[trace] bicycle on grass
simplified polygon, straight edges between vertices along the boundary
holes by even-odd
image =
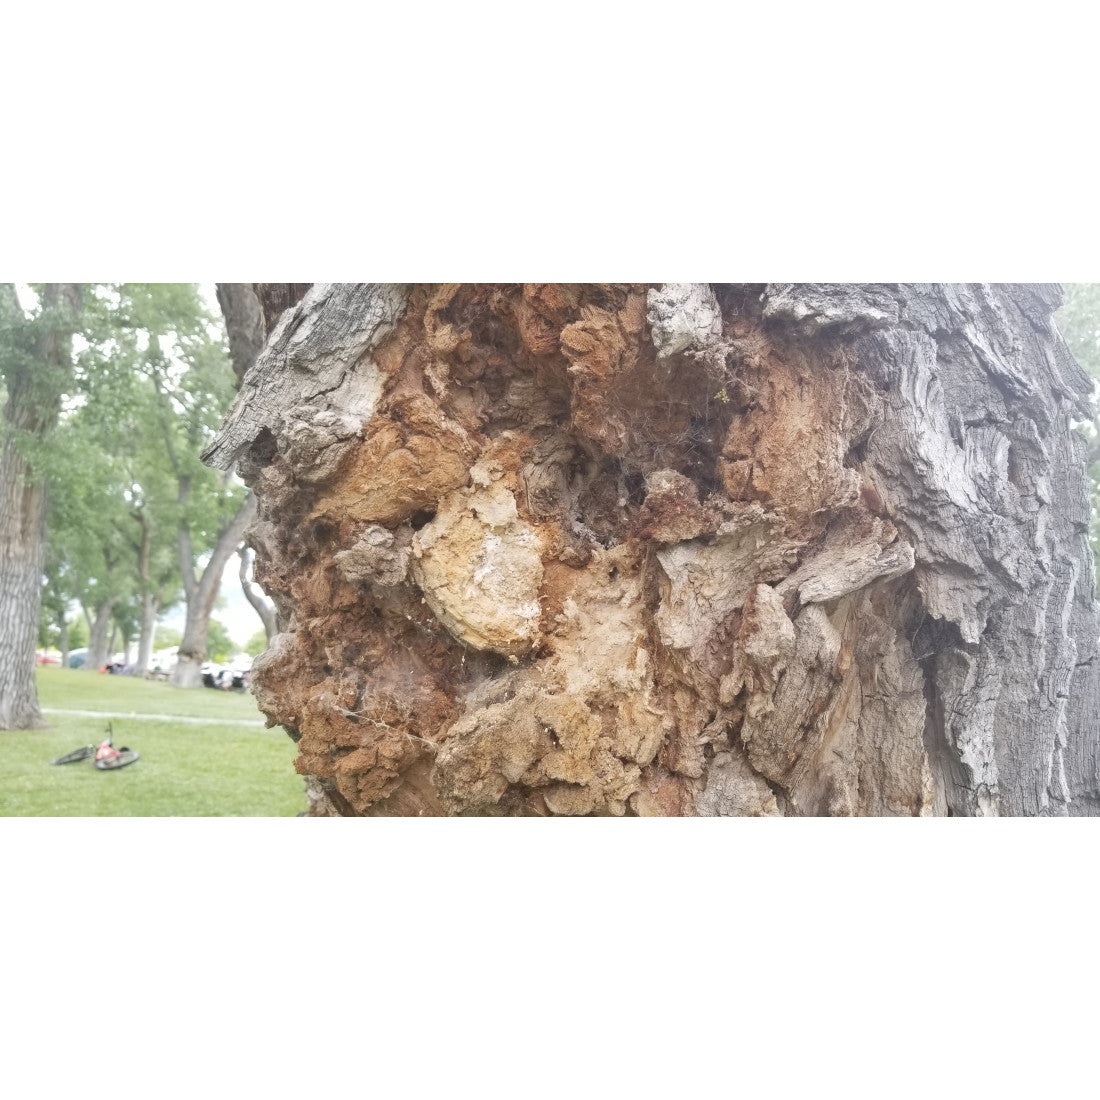
[[[116,770],[140,760],[140,753],[125,746],[118,749],[114,748],[112,743],[113,733],[112,725],[109,721],[107,728],[107,738],[97,746],[88,744],[56,758],[50,762],[54,765],[67,764],[77,762],[93,757],[94,766],[100,770]]]

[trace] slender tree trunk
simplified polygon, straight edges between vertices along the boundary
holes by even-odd
[[[31,353],[24,362],[11,368],[5,377],[8,399],[0,426],[0,729],[42,728],[35,681],[36,650],[46,532],[46,489],[25,455],[25,445],[45,438],[57,422],[62,396],[71,380],[71,326],[82,305],[80,284],[47,284],[42,298],[46,321]],[[0,303],[0,319],[16,323],[23,318],[12,286],[5,285]]]
[[[111,645],[114,628],[111,619],[111,614],[118,597],[112,597],[96,606],[94,616],[91,621],[86,661],[83,667],[86,671],[97,672],[103,668],[112,652]]]
[[[142,598],[142,621],[135,670],[135,675],[145,675],[149,669],[154,648],[157,624],[157,616],[159,608],[157,595],[152,592],[146,592]]]
[[[287,628],[254,665],[260,707],[298,741],[297,767],[321,793],[314,814],[1089,815],[1100,813],[1100,627],[1089,548],[1084,446],[1070,422],[1090,417],[1089,384],[1052,323],[1058,288],[1032,285],[529,285],[315,285],[273,330],[206,459],[224,468],[236,462],[259,500],[256,577],[289,614]]]
[[[61,667],[67,669],[69,665],[70,650],[69,643],[68,621],[65,612],[63,610],[58,617],[59,634],[59,646],[61,657]]]
[[[140,525],[141,537],[137,546],[138,554],[138,577],[142,614],[137,656],[134,670],[136,675],[145,675],[149,667],[155,637],[158,600],[150,574],[150,562],[152,538],[152,531],[148,517],[142,509],[137,509],[133,516]]]
[[[189,532],[181,528],[179,540],[180,565],[183,573],[186,598],[185,626],[172,681],[176,686],[188,688],[197,687],[201,682],[201,665],[206,661],[206,638],[210,618],[217,596],[223,571],[231,556],[235,553],[256,513],[255,496],[250,493],[234,516],[221,531],[208,563],[200,577],[196,577]]]

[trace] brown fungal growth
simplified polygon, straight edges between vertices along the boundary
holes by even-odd
[[[975,481],[980,455],[952,443],[945,474],[921,448],[948,437],[948,410],[935,389],[956,371],[965,341],[935,346],[954,298],[875,288],[863,298],[828,288],[530,284],[393,287],[316,286],[282,315],[210,454],[223,466],[236,459],[259,497],[256,575],[291,624],[253,669],[259,706],[299,742],[296,767],[324,790],[322,811],[355,814],[665,815],[904,814],[1032,811],[1052,794],[1007,778],[994,732],[1001,714],[984,653],[998,648],[1011,587],[977,579],[1005,548],[978,531],[991,526]],[[997,481],[997,515],[1016,522],[1015,561],[1039,561],[1041,535],[1023,526],[1026,488],[1020,475]],[[1067,374],[1047,413],[1066,423],[1082,381]],[[1023,429],[1009,428],[1017,472],[1044,446]],[[1060,750],[1076,737],[1073,713],[1062,708]],[[1079,584],[1062,592],[1087,612],[1090,596]],[[1002,301],[1005,326],[1018,319]]]

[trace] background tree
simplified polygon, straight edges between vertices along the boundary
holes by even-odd
[[[257,657],[268,647],[270,640],[266,630],[259,630],[249,638],[243,649],[246,654],[252,657]]]
[[[238,388],[261,350],[267,333],[268,322],[253,284],[228,284],[218,283],[217,295],[226,325],[232,362]],[[240,556],[239,579],[243,594],[261,619],[269,643],[279,631],[278,610],[252,578],[254,552],[250,546],[242,545],[237,549]],[[281,312],[300,297],[308,285],[287,285],[275,290],[270,289],[275,284],[268,284],[266,292],[270,321],[274,323]]]
[[[38,637],[38,645],[43,648],[57,648],[60,652],[62,665],[67,668],[70,649],[71,623],[70,614],[74,598],[69,592],[59,563],[50,560],[48,551],[44,571],[44,582],[41,591],[40,619]]]
[[[0,377],[5,395],[3,549],[0,559],[0,622],[9,622],[0,645],[6,648],[0,724],[35,724],[34,649],[40,618],[39,582],[45,580],[50,629],[65,647],[74,606],[83,608],[89,631],[88,669],[100,666],[116,648],[137,641],[137,669],[146,668],[153,647],[157,615],[185,594],[188,618],[176,680],[197,684],[210,615],[224,566],[237,548],[253,507],[240,483],[204,468],[196,459],[233,394],[233,378],[223,325],[204,306],[193,284],[52,284],[38,289],[39,305],[29,317],[21,310],[13,286],[0,293]],[[236,303],[235,323],[241,325],[251,300],[251,326],[262,329],[260,306],[249,288],[241,295],[229,284],[222,297]],[[76,305],[80,304],[78,355],[71,355]],[[52,531],[47,555],[42,552],[47,500]],[[236,332],[234,354],[249,354]]]
[[[89,656],[83,667],[95,672],[111,655],[111,634],[117,608],[135,596],[135,583],[128,540],[130,523],[127,495],[129,483],[125,466],[117,454],[120,441],[130,438],[124,433],[112,432],[104,445],[104,431],[93,416],[94,407],[80,406],[70,411],[56,429],[40,463],[49,484],[50,508],[49,556],[59,579],[65,579],[60,595],[69,596],[83,608],[89,628]]]
[[[289,613],[289,628],[254,666],[254,688],[262,708],[299,742],[298,769],[324,787],[328,810],[349,814],[1096,814],[1100,809],[1098,616],[1088,544],[1084,443],[1070,425],[1091,417],[1090,384],[1053,324],[1058,288],[1020,285],[314,285],[270,338],[206,457],[224,469],[236,462],[260,501],[257,576]]]
[[[200,666],[205,659],[207,630],[223,571],[254,511],[246,491],[234,479],[213,475],[196,458],[233,395],[233,381],[222,328],[204,307],[193,284],[119,284],[96,296],[87,352],[82,357],[88,381],[86,416],[96,416],[108,431],[131,425],[133,432],[125,434],[126,464],[131,480],[125,496],[136,531],[130,532],[144,621],[138,666],[147,664],[156,612],[173,598],[177,577],[186,602],[185,626],[173,682],[181,686],[198,686]],[[176,567],[170,565],[167,540],[171,540]]]
[[[224,624],[212,616],[208,624],[206,642],[205,646],[209,659],[215,662],[222,663],[230,661],[238,649]]]
[[[45,284],[38,313],[28,319],[20,305],[13,285],[0,286],[0,375],[6,396],[0,426],[0,729],[33,728],[42,725],[35,682],[35,646],[39,621],[41,580],[45,564],[46,488],[35,462],[54,428],[72,378],[71,338],[82,304],[81,284]]]

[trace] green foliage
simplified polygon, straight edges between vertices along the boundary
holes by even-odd
[[[156,636],[156,649],[165,649],[173,647],[178,647],[182,642],[182,633],[177,629],[158,625]]]
[[[86,284],[78,352],[59,426],[38,448],[34,461],[50,486],[50,518],[46,593],[54,618],[75,600],[91,608],[115,597],[115,619],[133,634],[139,629],[142,592],[163,611],[182,599],[179,551],[180,528],[187,532],[193,562],[212,548],[224,523],[237,511],[246,491],[240,484],[203,466],[198,457],[233,398],[233,377],[221,321],[207,310],[194,284],[115,284]],[[20,328],[23,344],[32,338]],[[140,574],[144,543],[145,575]]]
[[[71,358],[65,350],[78,323],[65,302],[51,299],[39,287],[38,301],[32,312],[27,314],[21,309],[12,284],[1,284],[0,289],[0,375],[6,394],[5,429],[15,434],[21,447],[34,464],[33,455],[28,452],[54,424],[64,396],[72,390],[73,378]]]
[[[1057,323],[1075,357],[1094,379],[1100,380],[1100,283],[1064,284],[1064,303],[1054,316]]]
[[[262,629],[250,637],[244,648],[244,652],[254,658],[264,652],[267,648],[268,644],[266,631]]]
[[[46,648],[55,648],[60,649],[61,633],[58,619],[49,615],[43,606],[39,631],[39,646]],[[67,618],[68,645],[70,650],[87,647],[89,639],[89,630],[83,615],[78,613],[75,618]]]
[[[4,386],[5,406],[13,389],[18,391],[21,378],[33,372],[34,360],[34,350],[38,327],[36,320],[24,314],[10,284],[0,285],[0,382]]]
[[[141,628],[141,609],[134,601],[117,603],[113,608],[111,618],[114,625],[118,627],[123,638],[133,641],[139,637]]]
[[[238,649],[229,634],[227,628],[218,620],[212,617],[209,621],[206,638],[206,652],[209,660],[220,663],[229,661]]]
[[[124,496],[126,480],[122,468],[109,451],[104,449],[84,418],[76,414],[63,420],[51,437],[51,445],[44,449],[39,467],[49,481],[50,525],[47,554],[45,602],[56,608],[63,601],[77,601],[91,608],[111,597],[123,599],[133,596],[135,587],[128,560],[130,552],[127,540],[128,510]]]
[[[1055,320],[1075,357],[1098,384],[1094,389],[1094,406],[1097,402],[1097,390],[1100,386],[1100,283],[1065,284],[1063,288],[1065,298],[1063,306],[1055,313]],[[1089,442],[1090,453],[1089,472],[1091,495],[1090,540],[1099,573],[1100,571],[1100,426],[1095,418],[1092,423],[1081,425],[1080,430]]]

